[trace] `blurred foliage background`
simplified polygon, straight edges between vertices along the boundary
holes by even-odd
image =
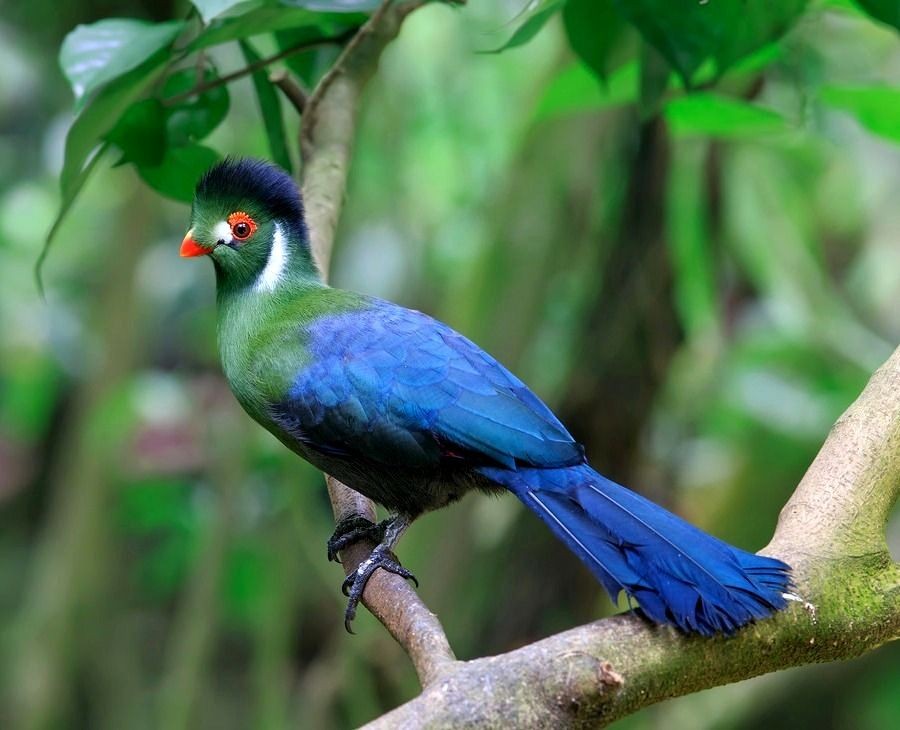
[[[900,339],[900,41],[887,3],[816,0],[785,36],[703,83],[694,95],[629,32],[610,55],[585,63],[584,26],[558,3],[493,0],[455,8],[435,4],[412,14],[367,93],[332,273],[333,283],[393,299],[445,319],[508,364],[558,411],[598,469],[662,502],[722,537],[750,550],[765,545],[782,506],[833,423]],[[39,296],[31,271],[57,212],[64,137],[73,117],[72,95],[56,61],[61,42],[76,25],[116,16],[159,21],[189,17],[188,3],[143,0],[6,3],[0,22],[0,627],[0,726],[40,728],[340,728],[361,724],[417,694],[416,678],[405,656],[372,617],[362,611],[351,638],[342,627],[341,571],[324,558],[333,524],[322,477],[244,417],[221,377],[215,345],[212,269],[177,257],[189,210],[149,188],[130,165],[115,167],[104,157],[59,229],[45,268],[46,301]],[[501,652],[616,610],[587,572],[516,500],[475,497],[416,522],[399,549],[461,658]],[[893,645],[855,662],[790,671],[664,703],[620,722],[619,728],[891,727],[900,721],[900,647]],[[219,154],[288,155],[297,164],[297,114],[283,103],[287,150],[272,150],[249,77],[229,85],[228,115],[205,143]],[[208,51],[223,73],[246,65],[246,51],[229,42]],[[290,68],[314,79],[334,55],[327,47],[297,58]],[[253,39],[265,55],[277,51],[278,38]],[[897,549],[900,527],[894,519],[889,537]]]

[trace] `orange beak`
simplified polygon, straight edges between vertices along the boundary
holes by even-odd
[[[212,250],[199,245],[192,237],[193,229],[188,231],[183,240],[180,249],[180,257],[192,257],[209,254]]]

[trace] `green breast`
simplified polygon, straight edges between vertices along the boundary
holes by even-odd
[[[258,292],[252,288],[218,297],[218,336],[220,355],[224,373],[235,396],[247,412],[256,420],[270,429],[274,426],[269,415],[269,406],[284,400],[299,372],[309,363],[312,356],[308,346],[310,328],[319,318],[365,307],[365,299],[358,294],[315,284],[306,284],[269,292]]]

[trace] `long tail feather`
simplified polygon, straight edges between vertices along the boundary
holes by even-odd
[[[764,618],[787,604],[784,594],[790,590],[790,568],[779,560],[745,552],[705,533],[652,502],[598,474],[587,465],[558,469],[518,469],[482,468],[481,473],[515,493],[587,565],[614,599],[623,590],[639,604],[639,609],[654,622],[673,624],[684,631],[708,635],[732,632],[751,621]]]

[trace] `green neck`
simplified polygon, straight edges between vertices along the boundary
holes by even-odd
[[[230,381],[242,380],[253,366],[253,360],[269,348],[270,340],[283,336],[282,331],[292,322],[296,325],[311,295],[327,290],[312,259],[306,240],[279,222],[273,229],[271,246],[254,260],[244,255],[240,265],[234,265],[239,256],[249,251],[217,250],[214,254],[217,282],[217,309],[219,349],[226,375]],[[216,253],[224,258],[217,260]]]

